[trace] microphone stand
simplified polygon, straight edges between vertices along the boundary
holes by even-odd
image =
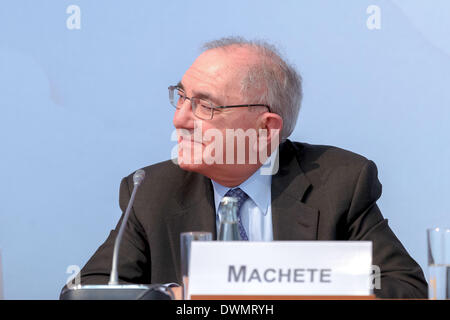
[[[112,268],[108,285],[78,285],[71,288],[66,288],[61,294],[60,299],[63,300],[170,300],[175,298],[171,289],[161,284],[146,285],[140,284],[119,284],[118,279],[118,259],[120,246],[122,239],[137,190],[145,177],[145,170],[137,170],[133,176],[133,182],[134,186],[131,197],[129,202],[117,236],[115,240],[113,256]]]

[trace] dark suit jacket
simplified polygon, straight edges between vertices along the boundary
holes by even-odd
[[[280,164],[278,173],[272,177],[272,212],[274,240],[367,240],[373,242],[373,264],[381,267],[381,289],[375,291],[376,297],[395,298],[427,298],[427,287],[421,268],[410,256],[389,227],[375,202],[381,195],[381,185],[377,178],[377,170],[374,163],[359,155],[334,147],[294,143],[288,140],[280,146]],[[118,271],[122,282],[135,283],[164,283],[173,282],[182,283],[180,272],[180,233],[187,231],[209,231],[216,235],[215,211],[213,189],[210,179],[196,173],[184,171],[170,161],[166,161],[144,168],[147,177],[138,191],[121,246]],[[116,228],[99,248],[81,271],[81,283],[86,284],[103,284],[108,282],[115,238],[122,220],[123,215]],[[125,211],[133,187],[132,174],[122,180],[120,188],[120,207]]]

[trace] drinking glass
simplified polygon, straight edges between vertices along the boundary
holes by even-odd
[[[427,230],[428,258],[428,293],[429,299],[435,299],[439,300],[444,299],[450,299],[450,228],[433,228]]]
[[[185,232],[180,234],[181,263],[181,271],[183,284],[182,297],[183,301],[188,299],[189,268],[190,261],[191,243],[193,241],[212,241],[212,232]]]

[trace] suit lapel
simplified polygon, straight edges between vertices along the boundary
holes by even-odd
[[[180,210],[166,215],[166,224],[168,229],[169,239],[172,254],[172,258],[176,267],[176,275],[179,283],[182,283],[181,278],[181,271],[179,267],[181,265],[180,256],[180,234],[184,232],[195,231],[202,231],[211,232],[214,240],[216,237],[216,227],[214,199],[213,191],[211,183],[209,179],[196,173],[188,173],[188,177],[185,184],[181,186],[175,194],[174,201],[177,201],[180,206]]]
[[[271,201],[272,211],[273,233],[274,240],[317,240],[317,233],[319,213],[318,210],[307,206],[302,201],[305,194],[312,185],[301,168],[298,161],[295,148],[289,140],[280,146],[280,160],[279,171],[272,177],[272,203]]]

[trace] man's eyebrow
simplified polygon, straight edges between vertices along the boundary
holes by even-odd
[[[181,81],[179,81],[176,86],[176,87],[180,87],[179,88],[184,90],[184,87]]]
[[[196,91],[194,89],[193,93],[193,97],[210,101],[214,103],[218,103],[218,100],[214,97],[212,96],[208,93]],[[185,91],[185,89],[181,81],[179,81],[176,86],[184,91]]]
[[[193,92],[193,96],[200,99],[207,100],[213,102],[217,102],[217,99],[216,99],[208,93],[200,92],[194,90]]]

